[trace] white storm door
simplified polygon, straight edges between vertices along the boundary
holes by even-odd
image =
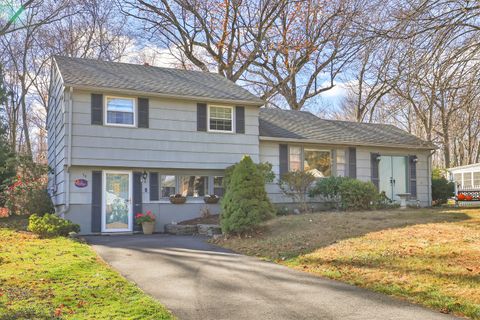
[[[132,231],[133,222],[131,197],[132,193],[132,176],[131,172],[125,171],[103,171],[103,184],[104,188],[103,192],[102,221],[102,232],[121,232]]]

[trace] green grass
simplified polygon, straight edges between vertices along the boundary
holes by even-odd
[[[25,219],[18,217],[0,218],[0,320],[13,319],[172,319],[173,317],[164,307],[114,271],[97,256],[88,245],[66,238],[40,239],[30,233],[21,230],[26,226]]]
[[[453,209],[443,210],[421,209],[423,210],[324,213],[282,217],[267,222],[260,233],[244,239],[234,238],[220,241],[218,244],[243,253],[256,255],[307,272],[352,284],[421,304],[445,313],[451,313],[480,320],[480,209],[460,210]]]

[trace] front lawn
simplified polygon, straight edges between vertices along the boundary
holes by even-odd
[[[0,218],[0,320],[13,319],[172,319],[171,314],[160,304],[118,274],[107,265],[85,244],[65,238],[41,239],[30,233],[21,230],[26,227],[26,219],[20,217]]]
[[[218,244],[242,253],[259,256],[304,271],[346,282],[380,292],[400,297],[438,310],[480,319],[480,209],[444,210],[420,209],[403,211],[333,212],[280,217],[267,222],[258,234],[242,239],[234,237],[227,240],[220,240]]]

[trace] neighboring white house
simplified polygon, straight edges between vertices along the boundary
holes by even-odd
[[[390,198],[396,199],[398,194],[410,193],[412,201],[423,206],[431,206],[431,153],[433,145],[391,125],[359,123],[321,119],[308,112],[261,108],[264,102],[239,86],[217,74],[57,56],[53,58],[49,95],[49,112],[47,116],[48,139],[49,191],[55,206],[56,212],[79,224],[82,234],[121,232],[131,232],[138,230],[133,220],[135,213],[150,210],[157,216],[157,230],[163,230],[164,224],[198,217],[204,204],[203,197],[208,194],[223,195],[222,181],[225,168],[238,162],[246,153],[256,162],[270,162],[277,177],[291,170],[309,170],[319,177],[346,176],[372,182]],[[277,204],[289,203],[290,199],[283,197],[276,183],[266,186],[270,199]],[[168,196],[177,192],[187,197],[186,204],[171,204]],[[219,204],[208,205],[213,213],[219,213]]]
[[[475,163],[477,164],[473,164],[455,167],[449,168],[448,171],[450,176],[450,180],[455,182],[457,187],[460,189],[465,189],[476,188],[480,189],[480,163]]]

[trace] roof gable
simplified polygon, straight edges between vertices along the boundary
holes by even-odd
[[[263,105],[263,101],[245,89],[218,74],[205,72],[176,69],[115,62],[111,62],[89,59],[53,56],[66,86],[105,89],[116,89],[141,92],[147,94],[168,96],[178,98],[184,98],[225,101],[229,101],[233,103],[242,103],[259,106]]]

